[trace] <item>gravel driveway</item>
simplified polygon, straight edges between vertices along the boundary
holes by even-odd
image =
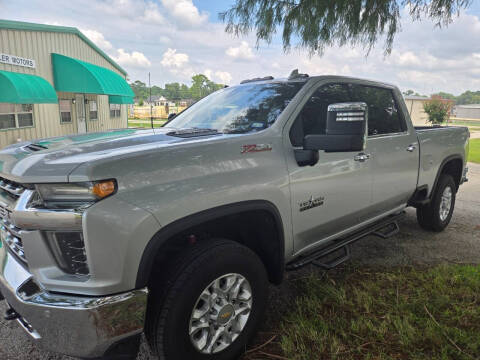
[[[374,237],[369,237],[355,244],[352,248],[353,261],[367,265],[385,265],[389,266],[434,264],[443,262],[460,263],[480,263],[480,165],[469,163],[469,182],[463,185],[457,197],[456,207],[451,224],[446,231],[437,234],[423,231],[417,224],[414,210],[408,208],[407,215],[400,223],[401,232],[393,238],[385,240]],[[15,322],[6,322],[0,319],[0,359],[7,360],[30,360],[34,359],[65,360],[73,358],[53,354],[43,351],[34,345]],[[287,279],[281,287],[272,288],[271,307],[275,307],[284,300],[282,294],[292,293],[288,288],[295,277],[299,277],[299,272],[288,273]],[[155,359],[148,352],[147,347],[143,344],[138,359]],[[0,313],[5,312],[5,302],[0,302]],[[301,272],[319,271],[309,267]]]

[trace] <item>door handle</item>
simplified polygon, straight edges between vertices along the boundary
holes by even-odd
[[[414,144],[410,144],[406,149],[406,151],[411,152],[412,152],[416,149],[416,145]]]
[[[370,154],[362,153],[360,153],[356,155],[355,154],[354,159],[355,161],[364,162],[369,159],[370,159]]]

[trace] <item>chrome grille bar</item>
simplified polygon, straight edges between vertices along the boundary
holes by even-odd
[[[24,192],[25,188],[25,187],[18,183],[8,180],[4,178],[0,177],[0,189],[1,189],[11,194],[16,197],[18,197]]]
[[[27,265],[27,262],[24,251],[23,243],[21,237],[21,229],[18,228],[4,219],[0,219],[0,234],[3,241],[8,248],[22,261]]]

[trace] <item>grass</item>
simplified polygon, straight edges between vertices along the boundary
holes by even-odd
[[[244,359],[270,358],[299,360],[322,359],[344,359],[348,360],[367,359],[476,359],[480,357],[480,266],[460,265],[444,265],[426,269],[401,268],[397,269],[370,269],[350,267],[336,275],[328,275],[323,278],[311,275],[299,281],[298,296],[288,308],[281,321],[280,330],[269,344],[259,350],[251,350]]]
[[[151,124],[149,120],[145,120],[129,119],[128,122],[128,127],[136,127],[151,128]],[[154,128],[159,128],[163,126],[165,124],[166,120],[154,120]]]
[[[470,142],[469,154],[468,161],[474,162],[476,163],[480,163],[480,139],[471,139]]]
[[[448,125],[453,125],[466,126],[471,127],[480,126],[480,121],[472,120],[466,121],[458,120],[452,120],[448,122]],[[445,124],[447,124],[446,122]]]

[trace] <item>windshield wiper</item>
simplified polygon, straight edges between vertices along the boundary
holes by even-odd
[[[193,127],[195,128],[177,129],[175,130],[167,133],[166,135],[185,138],[211,135],[222,134],[216,129],[203,128],[199,128]]]

